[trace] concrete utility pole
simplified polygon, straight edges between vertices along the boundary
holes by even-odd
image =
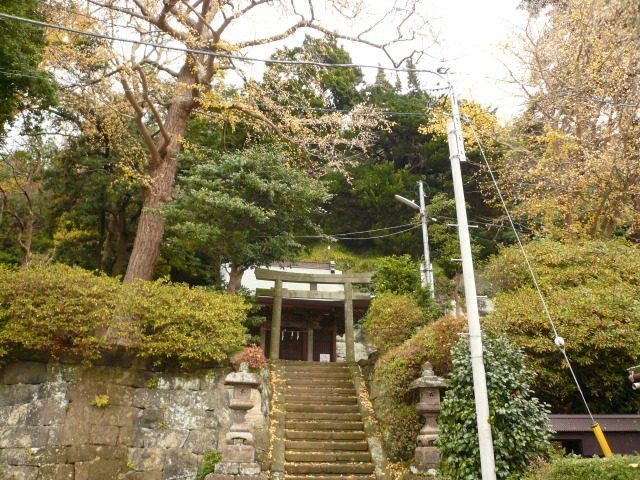
[[[489,408],[485,369],[483,359],[483,351],[473,264],[460,163],[465,160],[461,129],[456,128],[460,126],[460,120],[454,93],[451,88],[451,104],[456,106],[454,113],[454,119],[447,120],[447,130],[458,224],[459,237],[462,261],[470,344],[470,350],[478,431],[482,480],[496,480],[495,463],[491,427],[488,421],[489,415]]]
[[[424,263],[422,266],[423,274],[422,283],[422,287],[425,288],[428,286],[430,290],[431,298],[434,298],[434,288],[433,269],[430,261],[430,257],[428,241],[427,214],[424,198],[423,182],[421,180],[418,182],[419,188],[419,206],[414,202],[399,195],[395,195],[396,199],[414,209],[419,210],[421,219],[424,256]]]

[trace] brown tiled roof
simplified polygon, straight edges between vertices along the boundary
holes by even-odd
[[[640,415],[630,415],[594,415],[594,419],[599,424],[603,431],[616,432],[640,432]],[[558,432],[567,432],[590,431],[592,423],[590,415],[556,414],[549,415],[552,429]]]

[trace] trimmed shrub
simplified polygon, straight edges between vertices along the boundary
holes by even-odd
[[[166,281],[148,282],[139,281],[122,286],[117,280],[76,267],[55,265],[50,267],[12,268],[0,267],[0,358],[17,349],[41,351],[56,357],[69,354],[90,360],[111,349],[116,342],[112,335],[106,338],[105,333],[109,329],[117,337],[122,337],[131,352],[159,359],[176,359],[182,364],[205,361],[219,361],[225,358],[228,348],[237,348],[245,343],[245,329],[242,324],[248,307],[241,297],[191,288],[182,284],[172,284]]]
[[[483,350],[489,400],[489,421],[492,431],[497,479],[520,480],[533,460],[548,454],[552,433],[548,428],[548,412],[540,401],[533,396],[528,383],[534,374],[525,367],[524,354],[503,338],[483,334]],[[437,478],[448,479],[480,479],[480,457],[472,371],[468,336],[462,337],[452,351],[453,371],[450,377],[451,387],[446,393],[438,420],[440,432],[436,445],[440,447],[441,458]]]
[[[418,397],[409,390],[410,383],[421,375],[423,364],[428,360],[433,364],[435,373],[443,376],[452,370],[450,355],[451,347],[458,341],[458,333],[466,330],[466,320],[448,316],[435,321],[420,329],[413,337],[383,354],[376,363],[374,377],[377,393],[374,402],[375,412],[381,428],[384,443],[388,453],[393,460],[410,460],[416,445],[416,437],[423,424],[423,419],[414,408]]]
[[[80,268],[56,265],[46,268],[13,268],[0,265],[0,358],[15,348],[21,348],[49,352],[54,358],[64,354],[78,355],[88,359],[96,358],[102,350],[109,348],[97,339],[96,333],[107,328],[112,321],[118,302],[119,282],[102,274],[94,274]]]
[[[541,462],[526,476],[526,480],[631,480],[640,478],[640,455],[631,456],[615,455],[608,458],[585,458],[572,455],[555,459],[549,463]]]
[[[382,293],[373,300],[363,322],[363,328],[368,341],[373,343],[381,353],[400,344],[413,335],[417,329],[425,324],[423,312],[413,299],[409,296],[390,293]]]
[[[242,323],[248,307],[241,297],[189,287],[185,284],[176,284],[162,280],[152,282],[139,280],[132,283],[123,285],[123,317],[135,327],[133,338],[137,338],[132,347],[141,355],[148,357],[175,358],[182,364],[204,361],[219,361],[226,358],[229,347],[244,344],[246,331]]]

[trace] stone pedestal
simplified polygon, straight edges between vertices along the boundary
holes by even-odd
[[[448,383],[443,379],[435,375],[431,363],[427,362],[424,364],[422,376],[410,384],[410,389],[418,389],[420,397],[416,409],[425,417],[425,424],[418,434],[417,441],[417,447],[415,450],[415,462],[411,467],[412,473],[426,473],[435,474],[439,461],[439,451],[437,447],[433,445],[438,436],[438,432],[437,417],[440,410],[440,389],[447,387]]]
[[[226,375],[225,384],[234,387],[229,402],[229,407],[232,411],[233,422],[221,447],[222,460],[215,466],[215,473],[207,476],[205,480],[249,480],[266,479],[266,475],[262,474],[260,465],[255,460],[254,438],[246,421],[246,412],[254,406],[251,397],[252,389],[261,389],[261,377],[257,374],[248,373],[248,363],[241,363],[239,371]]]

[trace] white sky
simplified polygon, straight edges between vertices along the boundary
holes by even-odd
[[[451,79],[460,98],[473,99],[486,106],[497,107],[497,115],[504,120],[516,115],[521,111],[524,101],[517,86],[507,82],[509,78],[503,63],[517,70],[517,63],[499,46],[512,38],[514,33],[525,26],[527,16],[525,11],[517,9],[520,0],[421,0],[419,13],[432,20],[441,45],[428,48],[429,57],[424,57],[416,67],[435,70],[442,66],[451,66]],[[381,53],[374,51],[370,48],[339,41],[350,53],[356,64],[392,66],[388,59]],[[371,0],[367,6],[374,17],[388,7],[392,0]],[[252,56],[268,58],[275,46],[252,48]],[[424,87],[436,87],[437,77],[422,73],[420,79]],[[284,42],[290,46],[299,45],[304,35],[302,32]],[[376,69],[364,69],[367,81],[372,83],[376,73]],[[251,26],[260,32],[267,28],[263,18]],[[348,33],[350,26],[338,26],[341,21],[336,21],[333,27]],[[399,50],[395,56],[401,58],[414,47]],[[264,67],[255,65],[254,75],[259,76]],[[363,14],[360,19],[361,23],[355,30],[359,30],[367,17]],[[272,24],[277,24],[278,20],[274,19]],[[383,32],[392,35],[393,31]]]
[[[507,64],[512,69],[520,69],[513,59],[505,52],[501,45],[514,38],[514,34],[526,25],[527,13],[517,8],[518,0],[452,0],[442,1],[433,0],[421,2],[422,14],[432,19],[441,44],[428,50],[432,58],[424,57],[417,68],[434,69],[443,66],[450,66],[453,73],[451,80],[455,87],[459,97],[474,100],[486,106],[498,107],[497,115],[504,119],[517,115],[522,109],[524,100],[517,86],[508,82],[509,76],[503,64]],[[347,47],[356,63],[372,63],[371,52],[362,51],[358,48]],[[436,78],[422,73],[420,79],[425,87],[435,87]],[[370,82],[376,71],[367,71],[367,80]],[[382,65],[387,65],[381,56]]]

